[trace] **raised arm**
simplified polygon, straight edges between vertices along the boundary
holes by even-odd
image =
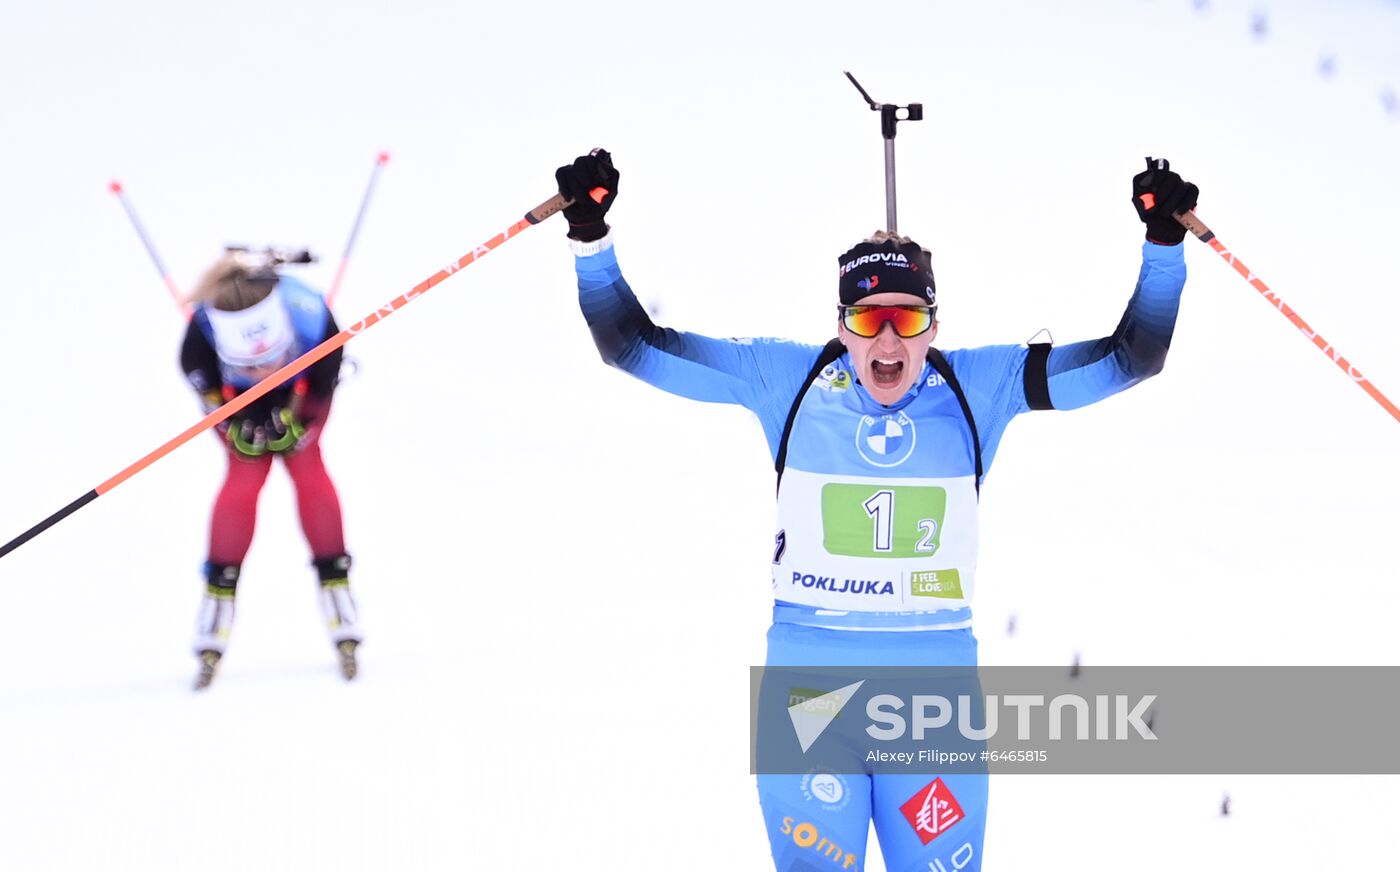
[[[1137,283],[1115,331],[1102,338],[1059,346],[1050,350],[1043,371],[1037,372],[1026,346],[1005,345],[950,351],[946,355],[965,390],[978,427],[985,467],[989,467],[1006,427],[1014,416],[1033,408],[1027,396],[1048,393],[1051,407],[1063,410],[1079,408],[1111,396],[1161,372],[1173,334],[1186,272],[1181,242],[1184,229],[1170,214],[1193,209],[1199,192],[1196,186],[1184,182],[1161,161],[1133,179],[1134,203],[1148,230]]]
[[[1146,227],[1142,264],[1134,291],[1114,333],[1100,339],[1069,344],[1052,350],[1046,365],[1051,403],[1059,410],[1086,406],[1131,386],[1162,371],[1173,334],[1186,272],[1183,248],[1184,227],[1171,216],[1195,208],[1199,194],[1198,186],[1183,181],[1165,160],[1148,159],[1148,168],[1133,178],[1133,203]]]
[[[1116,328],[1110,335],[1098,339],[1073,343],[1052,349],[1046,365],[1051,403],[1057,410],[1078,408],[1108,397],[1162,371],[1173,333],[1186,271],[1181,245],[1163,246],[1148,242],[1143,245],[1143,260],[1136,287]]]
[[[710,402],[737,403],[758,412],[767,429],[772,407],[786,409],[819,348],[771,339],[717,339],[655,325],[622,276],[613,247],[613,236],[604,218],[616,195],[619,175],[606,151],[597,150],[556,171],[560,191],[575,202],[563,212],[571,225],[569,235],[574,252],[580,305],[603,361],[655,386],[679,396]]]

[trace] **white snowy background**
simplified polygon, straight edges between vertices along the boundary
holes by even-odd
[[[183,288],[230,242],[309,245],[323,257],[303,277],[328,286],[377,152],[390,151],[336,310],[347,324],[427,277],[552,194],[554,167],[599,144],[612,150],[623,177],[612,218],[626,275],[663,324],[715,335],[779,335],[816,343],[832,335],[835,255],[884,223],[879,121],[840,73],[851,69],[877,100],[924,103],[926,120],[899,126],[900,228],[934,249],[945,348],[1023,341],[1044,326],[1062,343],[1109,333],[1133,288],[1142,230],[1127,200],[1144,155],[1165,156],[1203,191],[1199,213],[1237,254],[1393,399],[1400,399],[1395,199],[1400,186],[1400,4],[1378,0],[1103,0],[1069,3],[395,3],[14,3],[0,33],[0,256],[6,289],[0,336],[0,539],[10,539],[198,419],[175,359],[184,326],[107,183],[118,178]],[[672,399],[601,365],[577,309],[570,253],[558,218],[519,237],[348,345],[360,373],[340,389],[324,448],[341,496],[368,638],[355,684],[336,675],[284,473],[266,487],[231,650],[210,693],[192,694],[190,642],[210,502],[224,470],[214,438],[199,438],[0,562],[0,868],[8,870],[771,869],[747,755],[747,666],[761,662],[769,607],[772,471],[758,426],[744,410]],[[1190,275],[1172,352],[1163,376],[1087,411],[1029,416],[1012,424],[983,493],[984,538],[976,630],[992,664],[1398,664],[1396,542],[1400,427],[1207,248],[1188,239]],[[986,869],[1374,869],[1394,864],[1400,780],[1392,777],[1024,777],[993,780]]]

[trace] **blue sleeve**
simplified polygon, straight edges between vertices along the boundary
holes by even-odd
[[[1173,332],[1186,275],[1183,245],[1163,246],[1148,242],[1143,246],[1143,261],[1135,290],[1115,331],[1107,337],[1052,348],[1046,366],[1051,401],[1055,409],[1075,409],[1102,400],[1162,371]],[[966,394],[983,445],[984,467],[989,468],[1003,431],[1013,416],[1029,410],[1025,395],[1024,377],[1028,348],[1008,345],[953,351],[946,355]]]
[[[1143,246],[1143,261],[1135,290],[1119,323],[1111,335],[1095,340],[1070,344],[1052,349],[1047,363],[1050,397],[1055,409],[1075,409],[1094,403],[1134,385],[1162,370],[1174,330],[1186,274],[1183,245],[1165,246],[1147,242]]]
[[[718,339],[656,326],[623,278],[609,238],[600,252],[575,258],[580,305],[603,361],[669,393],[701,401],[739,404],[757,413],[771,442],[781,430],[802,381],[821,351],[821,347],[768,338]]]

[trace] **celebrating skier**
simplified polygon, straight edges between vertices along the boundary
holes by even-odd
[[[233,621],[241,566],[253,539],[258,496],[276,457],[280,457],[294,485],[301,522],[319,580],[321,605],[346,680],[357,673],[356,648],[362,639],[347,576],[351,560],[345,549],[340,502],[321,458],[319,438],[330,411],[342,355],[339,348],[285,384],[274,389],[217,428],[227,450],[227,475],[213,506],[203,595],[193,649],[201,664],[195,688],[207,687],[225,651]],[[231,250],[206,271],[190,297],[195,306],[181,352],[181,364],[207,413],[339,331],[321,295],[275,268],[285,259],[274,252],[259,253]]]
[[[703,401],[741,404],[759,416],[779,475],[777,544],[772,581],[776,597],[766,659],[771,666],[975,666],[976,654],[970,607],[975,585],[979,488],[1009,420],[1031,409],[1074,409],[1103,399],[1159,372],[1169,347],[1185,277],[1181,224],[1172,215],[1194,209],[1199,191],[1159,160],[1132,179],[1134,205],[1148,230],[1138,282],[1118,327],[1107,337],[1058,347],[1007,345],[941,352],[935,348],[938,296],[928,251],[906,238],[879,232],[839,256],[837,339],[824,347],[770,339],[718,340],[657,327],[624,281],[605,217],[617,194],[619,175],[606,151],[596,150],[557,170],[558,190],[574,203],[566,210],[582,309],[603,360],[665,391]],[[980,870],[987,795],[986,774],[758,775],[758,794],[778,870],[862,869],[872,817],[889,870]],[[837,580],[891,578],[901,584]]]

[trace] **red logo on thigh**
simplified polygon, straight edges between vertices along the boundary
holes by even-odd
[[[947,785],[938,777],[908,800],[899,808],[923,843],[927,844],[965,817],[963,811]]]

